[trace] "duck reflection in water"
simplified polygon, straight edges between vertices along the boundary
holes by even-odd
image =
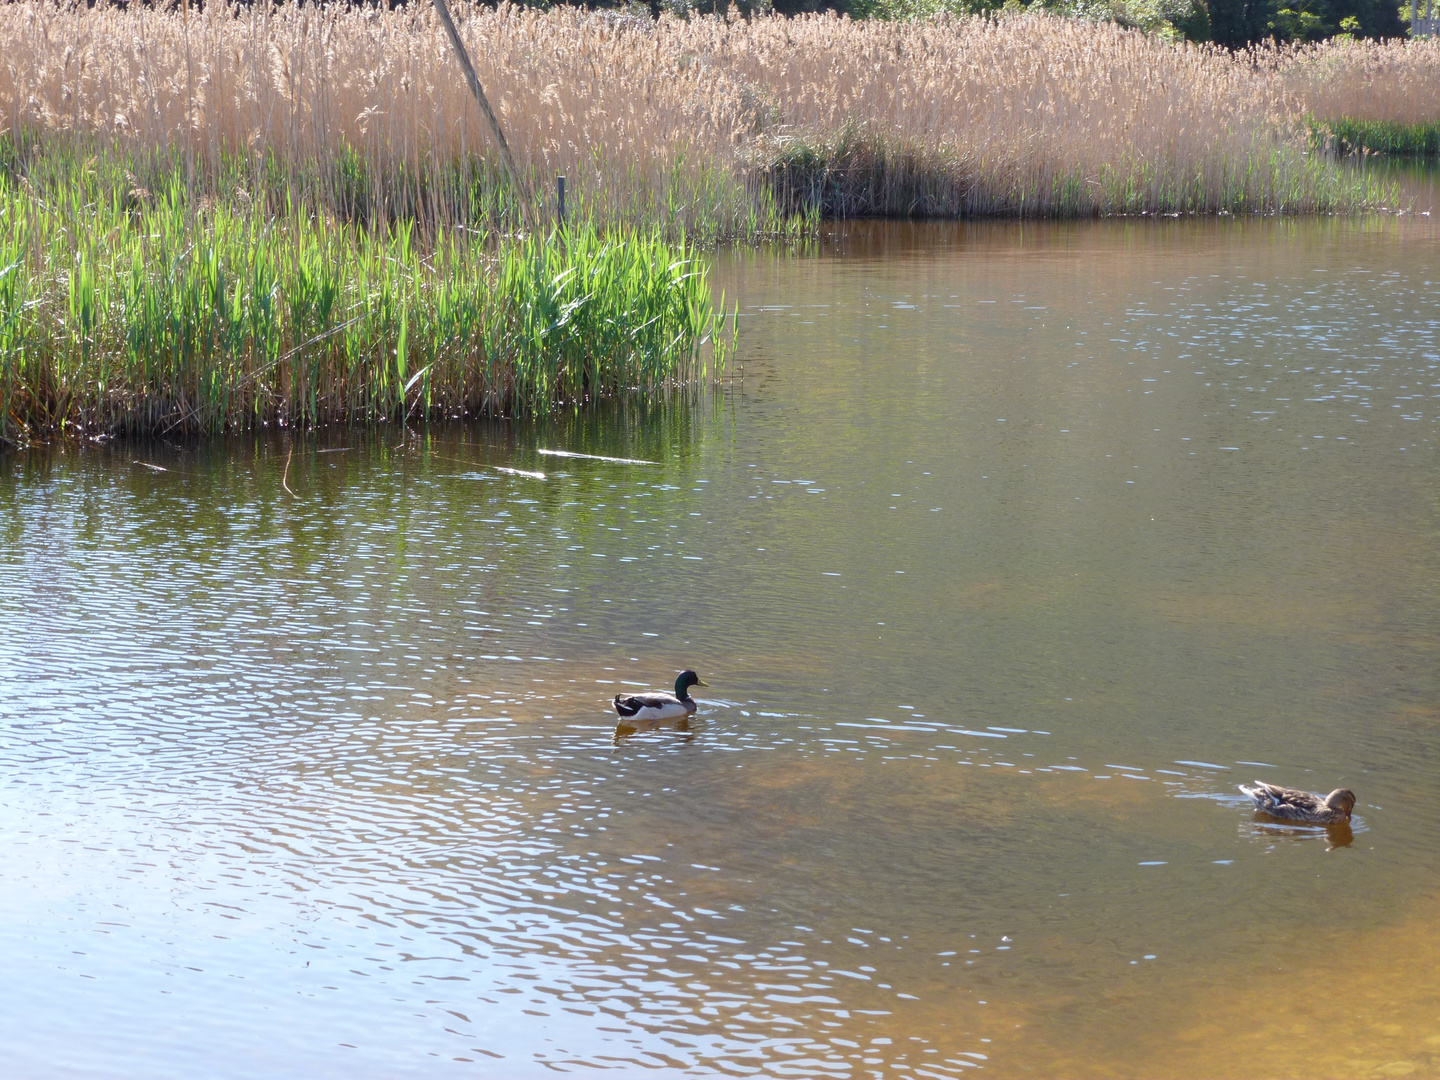
[[[1329,851],[1337,848],[1350,846],[1354,840],[1352,829],[1349,820],[1326,827]]]
[[[686,739],[693,737],[692,725],[690,716],[686,715],[676,718],[624,719],[617,723],[614,732],[614,740],[617,744],[632,735],[656,731],[672,731],[682,733]]]
[[[1301,825],[1291,822],[1280,822],[1257,815],[1257,819],[1241,826],[1242,835],[1271,843],[1284,842],[1296,842],[1326,839],[1327,851],[1351,846],[1355,838],[1349,821],[1322,826]]]

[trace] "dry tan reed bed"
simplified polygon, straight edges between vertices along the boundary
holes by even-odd
[[[1345,119],[1406,125],[1430,125],[1440,123],[1440,40],[1431,38],[1414,41],[1331,43],[1255,53],[1257,65],[1278,75],[1293,98],[1296,111],[1325,120]]]
[[[1331,46],[1239,58],[1192,46],[1175,46],[1112,26],[1036,16],[897,24],[833,18],[648,20],[568,9],[550,11],[462,8],[462,32],[522,162],[538,181],[564,172],[585,211],[601,222],[657,222],[719,233],[752,232],[769,191],[787,206],[818,202],[831,212],[1084,214],[1109,212],[1318,211],[1351,209],[1375,194],[1345,183],[1331,164],[1306,155],[1300,121],[1308,109],[1353,108],[1440,119],[1440,52],[1435,45]],[[370,184],[383,186],[402,164],[413,178],[489,147],[429,5],[398,11],[208,6],[203,15],[20,4],[0,4],[0,108],[6,128],[57,138],[78,132],[136,150],[182,145],[201,164],[218,162],[223,151],[273,155],[293,168],[333,162],[353,148]],[[1401,88],[1388,96],[1376,86],[1393,80]]]

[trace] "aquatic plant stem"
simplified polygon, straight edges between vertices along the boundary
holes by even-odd
[[[288,484],[288,474],[290,470],[291,461],[293,457],[293,443],[291,443],[288,451],[285,466],[281,481],[282,487],[293,499],[294,495]]]

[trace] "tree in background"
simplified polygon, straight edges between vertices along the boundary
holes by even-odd
[[[1404,37],[1406,30],[1398,6],[1389,0],[1209,0],[1213,41],[1230,48],[1238,48],[1271,38],[1282,41],[1317,41],[1342,34],[1370,38]]]
[[[594,8],[617,8],[659,15],[665,11],[681,17],[734,10],[746,18],[773,11],[787,16],[833,10],[856,18],[903,19],[922,18],[943,13],[960,14],[1037,11],[1084,19],[1113,22],[1176,40],[1209,41],[1236,50],[1265,40],[1314,41],[1341,35],[1370,38],[1404,37],[1408,27],[1395,0],[515,0],[522,4],[538,6],[572,3]]]
[[[1276,0],[1209,0],[1211,39],[1216,43],[1231,49],[1240,48],[1270,36],[1269,24],[1276,10]]]
[[[775,10],[787,14],[819,9],[839,10],[855,18],[905,19],[922,18],[938,14],[972,14],[1033,11],[1096,21],[1108,21],[1158,34],[1173,39],[1210,40],[1209,16],[1205,0],[870,0],[869,0],[772,0]]]

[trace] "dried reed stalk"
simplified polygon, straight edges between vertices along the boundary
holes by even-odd
[[[433,0],[436,11],[461,67],[468,86],[487,123],[488,130],[498,150],[507,175],[522,197],[521,204],[526,213],[527,227],[535,232],[533,216],[530,212],[529,200],[524,197],[525,186],[502,128],[478,79],[468,52],[451,17],[446,0]]]
[[[1340,119],[1408,125],[1440,124],[1440,39],[1419,39],[1410,41],[1354,41],[1258,50],[1255,55],[1257,66],[1273,71],[1281,78],[1296,110],[1327,121]]]
[[[1305,210],[1345,208],[1334,181],[1303,154],[1294,75],[1214,50],[1170,43],[1116,26],[1039,16],[902,23],[854,22],[838,17],[659,20],[565,8],[547,12],[505,6],[459,8],[460,27],[525,172],[547,178],[566,173],[578,211],[595,220],[738,227],[777,186],[800,203],[820,197],[802,187],[860,180],[869,209],[939,213],[1092,213],[1119,210]],[[452,67],[440,22],[425,6],[399,10],[207,5],[203,13],[160,12],[142,5],[89,9],[28,0],[0,6],[0,122],[14,132],[101,136],[133,149],[183,148],[203,172],[229,154],[267,155],[297,169],[358,153],[370,176],[423,176],[449,163],[490,152],[491,142]]]

